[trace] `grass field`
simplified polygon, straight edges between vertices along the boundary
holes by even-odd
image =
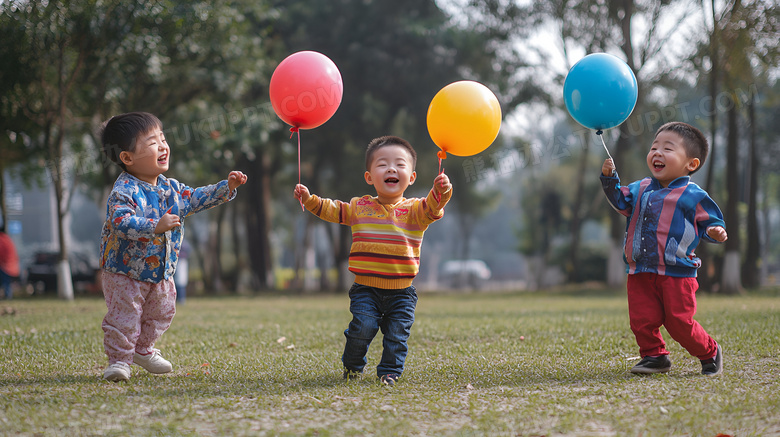
[[[360,381],[342,381],[340,358],[349,317],[347,295],[289,298],[283,296],[195,298],[180,307],[171,328],[157,345],[175,366],[171,374],[156,377],[133,365],[133,378],[127,383],[110,383],[101,379],[105,363],[100,325],[106,307],[101,299],[79,299],[70,303],[54,300],[22,299],[0,304],[0,435],[58,436],[237,435],[318,435],[596,436],[671,435],[714,436],[721,434],[740,436],[780,435],[780,292],[774,291],[731,297],[700,295],[697,320],[724,346],[725,374],[711,379],[699,374],[700,364],[665,335],[672,353],[673,369],[666,375],[636,376],[626,372],[636,360],[637,348],[629,328],[625,298],[621,292],[583,292],[447,295],[421,293],[404,376],[393,389],[378,385],[374,371],[381,352],[381,333],[369,352],[369,370]]]

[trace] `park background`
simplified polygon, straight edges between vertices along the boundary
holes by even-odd
[[[106,308],[97,288],[64,280],[46,296],[25,297],[30,288],[18,283],[17,298],[0,306],[0,436],[400,435],[635,436],[647,435],[754,436],[780,435],[778,239],[780,221],[778,43],[778,8],[775,1],[616,0],[572,1],[288,0],[135,1],[105,0],[0,0],[0,211],[26,265],[37,251],[52,252],[61,273],[81,272],[82,254],[95,266],[106,197],[119,169],[98,154],[95,129],[112,115],[133,110],[152,111],[162,119],[172,151],[170,176],[194,186],[217,182],[235,168],[250,176],[233,202],[187,219],[186,238],[193,248],[189,299],[158,346],[175,365],[170,375],[152,375],[135,368],[130,382],[117,384],[101,379],[106,363],[100,324]],[[341,380],[342,333],[350,318],[347,299],[349,228],[324,223],[302,210],[291,194],[297,179],[296,141],[271,108],[267,90],[273,70],[287,55],[300,50],[318,50],[336,62],[344,81],[344,98],[336,114],[321,127],[301,132],[303,180],[317,194],[341,200],[372,192],[362,179],[364,147],[370,139],[389,132],[409,139],[419,152],[418,182],[408,194],[423,195],[437,172],[436,147],[428,136],[424,115],[435,93],[450,82],[471,78],[495,92],[505,117],[498,140],[479,156],[447,158],[443,164],[456,189],[444,218],[427,230],[417,285],[421,293],[405,374],[394,388],[379,387],[372,372],[382,348],[371,347],[367,374],[358,381]],[[574,62],[593,52],[608,52],[628,62],[640,83],[638,104],[629,120],[604,135],[625,182],[646,176],[645,155],[657,126],[674,119],[701,127],[712,143],[711,158],[693,179],[707,189],[725,212],[730,238],[725,245],[702,244],[697,320],[724,346],[725,372],[717,378],[703,378],[699,361],[669,340],[675,368],[667,374],[639,377],[627,371],[639,359],[627,318],[621,245],[626,221],[606,204],[597,177],[606,154],[594,133],[577,125],[564,110],[561,85]],[[445,272],[445,262],[483,260],[493,273],[487,282],[470,284]]]
[[[309,1],[217,0],[208,2],[59,0],[42,2],[5,0],[0,5],[0,208],[26,267],[38,252],[57,252],[58,295],[65,299],[100,291],[65,279],[84,256],[94,268],[107,195],[119,169],[100,155],[95,131],[112,114],[145,110],[160,116],[171,148],[172,164],[168,175],[193,187],[218,182],[234,169],[247,173],[249,181],[230,204],[189,218],[185,237],[192,246],[189,295],[250,294],[274,290],[294,294],[347,290],[352,278],[346,268],[351,236],[348,228],[322,222],[301,209],[291,194],[298,175],[295,139],[271,109],[267,86],[276,65],[289,54],[302,50],[321,51],[337,64],[344,81],[343,102],[326,124],[300,133],[302,182],[322,197],[345,199],[373,192],[362,179],[364,147],[374,137],[392,133],[408,139],[418,149],[418,181],[406,195],[423,196],[437,172],[436,151],[425,126],[426,110],[435,93],[450,82],[467,79],[485,84],[498,96],[505,117],[500,135],[490,148],[474,157],[450,157],[442,163],[456,192],[444,218],[427,231],[416,285],[421,289],[539,290],[566,285],[585,288],[595,283],[621,289],[625,277],[621,247],[626,220],[607,205],[597,179],[605,154],[594,132],[577,125],[563,108],[562,87],[568,69],[586,54],[605,51],[625,60],[638,77],[639,103],[625,123],[603,134],[625,183],[647,176],[644,158],[656,128],[668,121],[684,121],[703,129],[711,144],[710,158],[692,179],[707,190],[724,211],[730,239],[723,245],[701,244],[697,252],[704,262],[699,277],[703,292],[730,294],[776,284],[780,271],[780,123],[778,71],[779,9],[774,1],[456,1]],[[489,281],[455,278],[445,262],[481,259],[491,270]],[[21,281],[16,292],[22,296],[36,288]]]

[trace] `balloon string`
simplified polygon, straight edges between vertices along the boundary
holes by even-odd
[[[604,141],[603,136],[603,132],[602,130],[598,130],[596,133],[596,135],[600,137],[601,141],[606,152],[609,158],[609,159],[614,161]]]
[[[300,149],[301,149],[300,144],[300,133],[297,127],[290,128],[291,134],[290,138],[292,138],[295,133],[298,133],[297,141],[298,145],[298,183],[300,186],[301,180],[301,167],[300,154],[301,156]],[[305,210],[302,199],[298,199],[303,212]]]

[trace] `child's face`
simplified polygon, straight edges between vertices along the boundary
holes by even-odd
[[[404,147],[397,145],[389,145],[380,148],[374,152],[369,170],[365,172],[365,179],[368,184],[374,186],[380,202],[386,204],[393,204],[401,200],[407,187],[412,184],[416,178],[411,154]]]
[[[156,185],[158,176],[162,174],[169,169],[170,154],[170,150],[162,130],[158,127],[137,137],[135,151],[133,152],[125,151],[121,152],[120,157],[127,168],[128,173],[143,181]]]
[[[657,135],[646,158],[648,167],[654,177],[660,182],[663,187],[667,187],[671,182],[680,177],[688,175],[699,166],[700,160],[697,158],[692,158],[688,157],[684,144],[683,138],[676,133],[669,131],[663,131]]]

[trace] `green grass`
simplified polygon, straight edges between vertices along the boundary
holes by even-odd
[[[393,389],[376,384],[375,368],[381,353],[381,334],[370,348],[368,373],[359,381],[342,381],[340,359],[344,340],[343,331],[350,320],[347,295],[291,298],[276,296],[191,299],[179,309],[172,326],[157,345],[174,364],[174,373],[156,377],[135,366],[129,383],[110,383],[101,379],[105,363],[100,325],[106,307],[101,299],[79,299],[71,303],[42,299],[24,299],[0,303],[0,314],[13,310],[16,314],[0,316],[0,435],[56,436],[109,435],[121,436],[172,435],[387,435],[528,436],[551,435],[593,436],[630,435],[780,435],[780,294],[775,291],[736,297],[700,295],[697,319],[724,347],[725,373],[716,379],[700,376],[700,363],[666,335],[675,365],[666,375],[636,376],[627,373],[637,353],[622,293],[592,292],[575,293],[459,295],[421,294],[404,376]]]

